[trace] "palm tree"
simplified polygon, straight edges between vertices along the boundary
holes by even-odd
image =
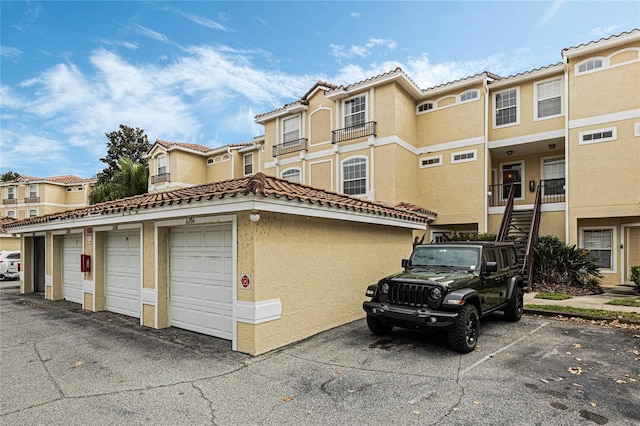
[[[138,163],[127,157],[119,157],[118,162],[119,169],[113,176],[111,180],[97,187],[90,195],[90,203],[92,204],[119,199],[146,193],[148,189],[148,166]]]

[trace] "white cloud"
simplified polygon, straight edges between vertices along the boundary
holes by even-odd
[[[170,42],[168,38],[165,35],[152,30],[138,24],[134,27],[134,31],[141,35],[146,37],[152,39],[165,43],[169,44]]]
[[[223,25],[217,22],[207,18],[191,14],[180,12],[180,15],[193,22],[199,25],[212,29],[219,30],[227,32],[231,31]]]
[[[564,2],[564,0],[558,0],[553,2],[549,8],[545,12],[545,13],[541,18],[535,25],[535,29],[538,29],[543,26],[553,18],[558,13]]]
[[[20,49],[12,47],[4,46],[0,46],[0,56],[10,59],[15,59],[21,56],[22,55],[22,51]]]
[[[384,47],[388,52],[394,51],[397,47],[397,43],[391,40],[376,38],[371,38],[363,45],[352,45],[348,48],[343,45],[330,44],[331,52],[334,57],[345,59],[349,59],[355,57],[366,58],[372,54],[372,49],[379,46]]]
[[[621,27],[622,29],[622,25],[610,25],[612,26],[602,27],[597,27],[591,30],[590,34],[595,37],[602,37],[609,36],[618,32]]]

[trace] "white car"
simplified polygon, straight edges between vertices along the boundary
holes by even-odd
[[[0,254],[0,280],[10,279],[11,280],[15,280],[19,279],[20,265],[20,251],[2,251]]]

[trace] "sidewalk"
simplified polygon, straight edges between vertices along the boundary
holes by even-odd
[[[527,305],[541,305],[564,306],[586,309],[594,309],[610,311],[625,312],[634,312],[640,314],[640,307],[636,307],[613,305],[606,304],[611,300],[638,297],[638,295],[630,294],[622,294],[612,288],[604,288],[605,293],[587,296],[577,296],[570,299],[562,300],[558,300],[538,299],[534,297],[539,293],[536,292],[524,293],[524,300],[525,310],[530,310]]]

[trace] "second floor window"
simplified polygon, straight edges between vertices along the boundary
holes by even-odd
[[[562,93],[562,81],[559,77],[558,79],[543,82],[536,84],[536,102],[537,118],[549,117],[559,115],[562,113],[561,95]]]
[[[250,154],[245,154],[243,158],[243,172],[245,176],[253,174],[253,153],[248,153]]]
[[[353,98],[344,102],[344,124],[346,128],[364,124],[366,121],[366,96],[362,95],[355,98]]]
[[[37,198],[37,185],[30,185],[29,188],[29,198]]]
[[[518,113],[517,109],[518,99],[518,93],[517,89],[513,89],[495,94],[495,127],[510,124],[514,124],[518,122]]]
[[[283,119],[283,132],[282,137],[283,147],[288,147],[293,146],[297,144],[300,138],[300,120],[299,116]]]
[[[13,187],[8,187],[7,190],[7,198],[10,199],[15,199],[15,188]]]
[[[366,194],[367,172],[367,162],[365,158],[353,158],[343,162],[343,193],[349,195],[360,196]]]
[[[163,175],[167,173],[167,155],[164,155],[157,157],[157,175]]]

